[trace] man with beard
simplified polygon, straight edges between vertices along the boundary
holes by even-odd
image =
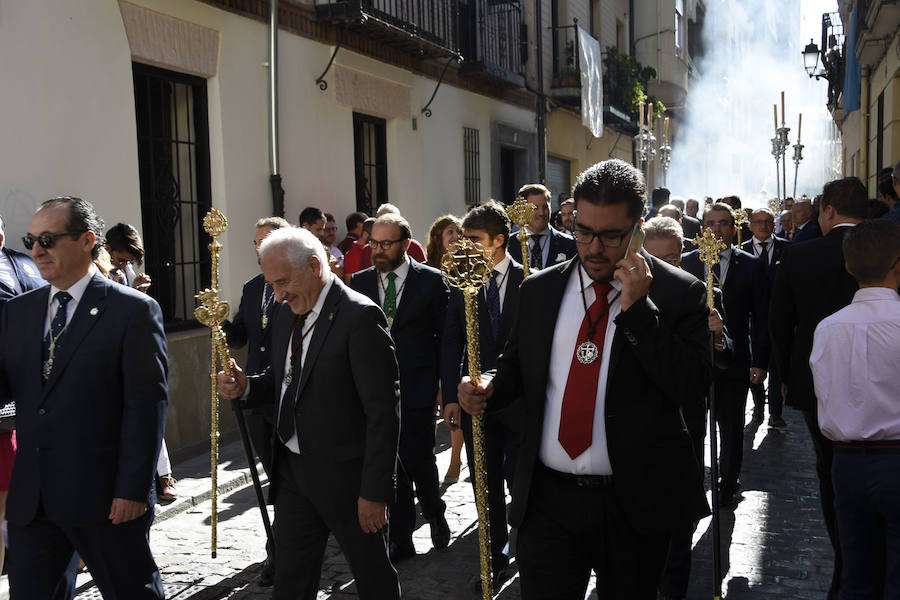
[[[550,212],[549,204],[551,196],[550,191],[544,186],[540,184],[529,184],[522,187],[518,192],[517,199],[522,199],[534,205],[535,209],[531,220],[524,226],[529,236],[528,240],[530,268],[534,271],[568,260],[575,255],[575,245],[572,237],[555,229],[549,224]],[[512,258],[522,264],[522,248],[520,242],[509,245],[509,251]]]
[[[423,515],[430,525],[432,542],[436,549],[447,548],[451,532],[444,516],[445,504],[440,498],[439,481],[434,452],[435,431],[433,417],[438,398],[440,375],[439,353],[449,294],[449,289],[439,271],[409,258],[407,254],[411,237],[409,223],[397,213],[386,213],[375,221],[369,241],[374,266],[353,275],[350,286],[383,307],[391,336],[396,345],[400,376],[401,402],[401,422],[397,487],[397,500],[390,507],[390,551],[393,564],[415,555],[412,537],[416,521],[415,498],[419,500]]]
[[[604,598],[655,599],[672,526],[708,514],[700,471],[679,411],[684,398],[701,398],[710,378],[705,289],[701,282],[642,251],[629,250],[631,238],[643,219],[645,188],[642,175],[631,165],[616,159],[597,163],[579,176],[574,188],[578,258],[549,268],[525,280],[521,288],[519,314],[497,366],[477,387],[465,377],[457,389],[462,409],[471,414],[495,413],[521,397],[525,423],[513,484],[510,524],[519,528],[517,555],[523,600],[584,597],[591,570],[597,573],[598,594]]]

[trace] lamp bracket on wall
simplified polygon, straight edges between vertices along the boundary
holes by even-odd
[[[441,75],[433,92],[427,104],[421,109],[421,113],[423,113],[427,119],[432,116],[432,112],[430,106],[434,100],[449,67],[452,62],[456,61],[461,62],[462,58],[458,55],[454,55],[449,58],[442,71]]]
[[[342,46],[344,40],[344,36],[348,28],[352,21],[347,21],[340,30],[338,40],[330,59],[325,69],[319,77],[314,82],[319,85],[320,90],[325,91],[328,87],[328,83],[324,79],[331,67],[338,53]]]

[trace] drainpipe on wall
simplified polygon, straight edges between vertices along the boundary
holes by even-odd
[[[536,113],[538,165],[538,181],[542,184],[546,184],[546,164],[547,160],[546,139],[547,130],[546,123],[546,102],[544,92],[543,57],[542,1],[538,0],[535,3],[535,30],[536,52],[537,84],[537,108]]]
[[[280,171],[279,159],[278,112],[278,0],[269,0],[269,80],[268,84],[269,100],[269,134],[270,147],[269,151],[270,165],[270,183],[272,195],[272,215],[284,217],[284,193]]]
[[[861,119],[860,128],[860,172],[862,175],[861,179],[868,192],[869,186],[868,159],[869,125],[870,75],[869,66],[863,66],[861,70],[860,105],[860,115]]]

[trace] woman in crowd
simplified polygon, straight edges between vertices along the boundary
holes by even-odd
[[[461,221],[457,217],[447,214],[434,221],[430,228],[426,250],[427,259],[426,264],[435,268],[440,269],[441,260],[448,249],[462,237]],[[462,431],[458,430],[451,433],[451,461],[443,481],[444,486],[450,485],[458,481],[461,467],[461,454],[464,443]],[[442,405],[439,401],[437,408],[438,414],[441,414]]]

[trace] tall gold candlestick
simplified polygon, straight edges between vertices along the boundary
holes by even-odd
[[[742,242],[742,225],[748,222],[748,218],[744,210],[739,208],[735,212],[735,216],[734,220],[737,231],[737,245],[739,249]]]
[[[194,311],[195,316],[199,322],[211,328],[211,424],[210,428],[211,458],[211,556],[216,559],[217,551],[217,479],[219,428],[219,406],[217,388],[217,372],[220,367],[227,374],[232,375],[231,359],[222,325],[229,313],[229,303],[219,300],[218,277],[218,261],[222,245],[216,240],[227,228],[227,219],[218,209],[211,209],[203,219],[204,230],[213,238],[209,246],[211,254],[211,287],[202,291],[195,296],[202,303]]]
[[[664,141],[664,144],[666,144],[668,140],[669,121],[669,117],[665,117],[664,120],[664,133],[663,137]]]
[[[494,261],[491,253],[479,244],[464,238],[448,250],[442,259],[441,268],[449,284],[461,290],[464,296],[465,304],[468,364],[469,377],[474,384],[479,385],[481,376],[477,298],[480,291],[489,280],[494,266]],[[491,600],[493,594],[489,520],[488,497],[485,466],[483,416],[472,416],[473,441],[475,472],[476,504],[479,522],[478,526],[482,593],[483,600]]]
[[[800,143],[802,124],[802,113],[799,114],[798,129],[798,139],[797,137],[798,143],[797,141],[798,145]]]
[[[647,102],[648,109],[648,120],[647,118],[648,124],[648,130],[652,132],[653,126],[653,103],[649,101]]]
[[[521,245],[523,269],[524,269],[524,277],[530,276],[530,257],[528,251],[528,241],[529,235],[525,229],[526,224],[530,221],[537,207],[522,197],[507,208],[508,215],[512,221],[518,224],[519,230],[517,234],[517,238]]]
[[[778,114],[777,103],[773,105],[774,123],[774,127],[777,134],[778,124]]]
[[[782,123],[786,122],[785,121],[785,93],[783,90],[781,93],[781,105]]]

